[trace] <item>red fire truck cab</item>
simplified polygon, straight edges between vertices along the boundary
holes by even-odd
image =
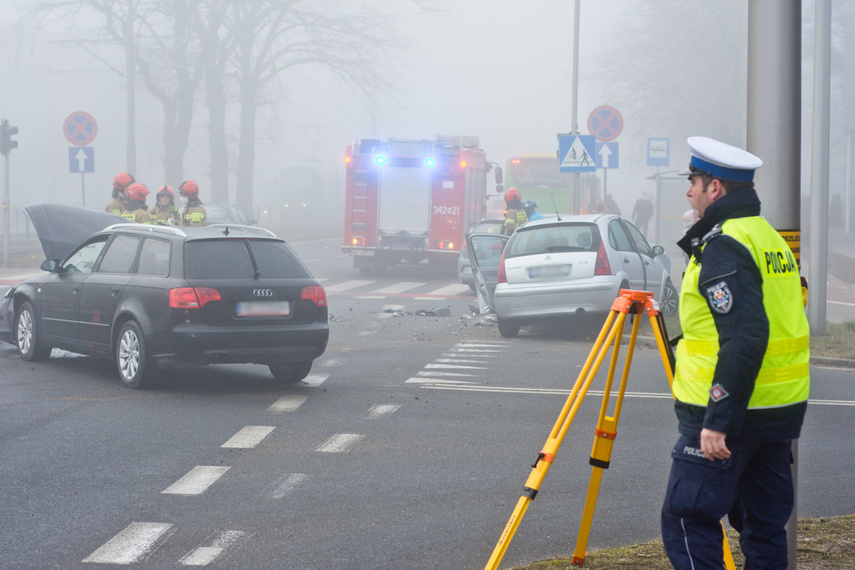
[[[491,168],[477,137],[439,136],[434,139],[360,139],[347,147],[344,242],[341,249],[354,257],[354,267],[364,272],[380,272],[399,263],[419,263],[426,260],[432,263],[444,260],[455,261],[465,240],[465,232],[484,216],[486,197],[486,176]]]

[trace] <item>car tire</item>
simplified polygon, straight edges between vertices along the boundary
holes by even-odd
[[[499,331],[502,337],[508,338],[512,338],[517,336],[521,326],[517,323],[500,319],[497,320]]]
[[[115,358],[121,381],[126,387],[136,389],[145,387],[149,380],[150,370],[144,338],[141,330],[138,324],[132,320],[125,323],[120,330],[115,347]]]
[[[51,347],[43,346],[40,341],[38,332],[39,333],[34,310],[30,302],[24,302],[18,311],[15,318],[14,327],[17,351],[23,360],[28,361],[35,362],[47,360],[50,356],[51,352]]]
[[[269,364],[270,373],[276,378],[287,383],[296,383],[306,378],[312,369],[313,360],[303,362],[291,363]]]
[[[669,278],[667,279],[664,287],[662,296],[658,304],[662,315],[670,317],[676,314],[678,310],[679,293],[673,285]]]

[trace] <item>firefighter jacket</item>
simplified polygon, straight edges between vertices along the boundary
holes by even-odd
[[[761,217],[759,200],[752,186],[730,192],[709,206],[702,219],[691,228],[678,245],[692,255],[682,283],[679,311],[683,337],[676,350],[676,365],[673,387],[681,433],[695,437],[705,428],[750,440],[777,441],[797,438],[800,433],[809,393],[809,330],[802,300],[801,283],[795,258],[783,238]],[[696,248],[691,248],[692,238],[701,239]]]
[[[138,200],[131,200],[129,203],[129,210],[122,213],[122,216],[130,221],[138,223],[151,223],[152,219],[149,211],[147,205]]]
[[[528,221],[528,218],[524,209],[520,208],[508,208],[505,214],[505,219],[502,228],[502,234],[507,235],[512,235],[517,228]]]
[[[157,203],[151,211],[151,223],[159,225],[170,225],[170,220],[172,220],[172,225],[180,225],[181,216],[177,207],[173,204],[171,204],[164,206],[159,203]]]
[[[105,209],[106,212],[111,214],[122,215],[126,211],[127,207],[127,199],[122,196],[116,196],[111,199],[108,203]]]
[[[186,203],[188,204],[184,208],[184,212],[181,213],[181,225],[196,228],[205,225],[205,208],[202,204],[202,201],[197,198]]]

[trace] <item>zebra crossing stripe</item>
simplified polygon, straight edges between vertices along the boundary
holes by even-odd
[[[242,429],[225,443],[220,447],[227,448],[235,448],[250,449],[255,447],[272,432],[276,428],[273,426],[247,426]]]
[[[340,453],[345,453],[351,450],[354,445],[364,438],[365,436],[361,434],[337,434],[329,438],[329,439],[316,449],[317,452]]]
[[[180,479],[161,492],[161,494],[192,495],[198,495],[202,493],[212,485],[231,468],[227,466],[196,466],[189,472]]]
[[[115,564],[125,565],[135,563],[151,550],[155,544],[173,525],[168,523],[133,522],[106,543],[99,548],[81,562],[86,563]]]
[[[212,562],[227,548],[246,536],[246,532],[234,530],[229,530],[218,533],[210,546],[204,546],[197,548],[189,553],[179,561],[181,565],[190,566],[206,566]]]

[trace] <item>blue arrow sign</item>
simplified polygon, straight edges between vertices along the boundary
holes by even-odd
[[[69,164],[71,173],[89,173],[94,172],[94,147],[69,147]]]
[[[593,135],[559,135],[559,170],[562,172],[595,172],[597,167],[596,162],[596,137]]]
[[[619,166],[619,143],[615,142],[598,142],[596,144],[596,164],[599,169],[617,169]]]

